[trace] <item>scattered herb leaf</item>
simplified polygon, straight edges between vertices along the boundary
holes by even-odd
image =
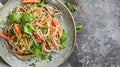
[[[62,43],[66,41],[68,37],[68,33],[63,33],[60,39]]]
[[[70,2],[65,2],[65,4],[72,14],[76,11],[76,8],[72,6]]]
[[[31,64],[28,65],[31,66],[36,67],[35,63],[33,63]]]
[[[76,27],[76,32],[80,32],[82,30],[83,26],[81,25]]]
[[[52,61],[52,57],[53,59],[52,55],[49,55],[48,57],[49,61]]]
[[[61,47],[62,45],[62,49],[65,49],[66,48],[66,44],[64,43],[62,43]]]

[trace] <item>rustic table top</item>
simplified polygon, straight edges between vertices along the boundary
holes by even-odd
[[[76,46],[74,51],[68,60],[59,67],[120,67],[120,0],[62,0],[62,2],[66,2],[67,1],[71,2],[74,6],[77,6],[77,10],[73,15],[75,20],[76,26],[82,24],[84,27],[80,33],[77,33],[77,37]],[[9,66],[0,59],[0,67],[9,67]],[[4,3],[3,4],[8,0],[0,0],[0,2]]]

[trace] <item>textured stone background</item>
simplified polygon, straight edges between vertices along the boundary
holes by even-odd
[[[76,25],[78,25],[82,24],[84,26],[83,30],[79,33],[77,33],[77,37],[76,46],[74,51],[68,60],[63,64],[59,67],[120,67],[120,0],[62,0],[63,2],[70,1],[73,5],[77,6],[77,12],[73,15],[75,19],[76,23]],[[0,66],[1,67],[10,67],[8,66]],[[7,1],[5,0],[0,0],[1,1],[4,3],[3,1]],[[2,62],[0,62],[0,63],[4,63]]]

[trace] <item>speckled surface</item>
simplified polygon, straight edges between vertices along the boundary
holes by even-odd
[[[78,8],[77,12],[73,15],[75,19],[76,23],[76,25],[78,25],[82,24],[84,26],[83,30],[79,33],[77,33],[77,36],[76,47],[74,51],[68,60],[63,64],[59,67],[120,67],[120,0],[79,0],[80,2],[79,4],[72,1],[78,1],[76,0],[61,0],[64,1],[62,2],[69,1],[71,2],[78,7]],[[1,67],[10,67],[8,66],[0,66]],[[4,1],[5,0],[0,0],[0,1]]]

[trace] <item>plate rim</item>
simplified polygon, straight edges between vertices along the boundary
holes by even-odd
[[[68,55],[65,56],[61,62],[60,60],[60,63],[55,65],[55,67],[57,67],[64,63],[66,60],[67,62],[67,60],[71,55],[73,52],[75,48],[76,38],[76,32],[75,28],[76,30],[75,21],[72,15],[69,10],[64,4],[61,0],[56,0],[61,3],[63,7],[67,10],[69,14],[73,24],[72,24],[74,28],[74,39],[73,43],[72,48],[68,54]],[[8,0],[0,9],[0,13],[2,11],[5,6],[7,6],[7,4],[8,4],[12,1],[14,0]],[[1,56],[0,56],[6,63],[12,67],[13,67],[15,66],[9,63]]]

